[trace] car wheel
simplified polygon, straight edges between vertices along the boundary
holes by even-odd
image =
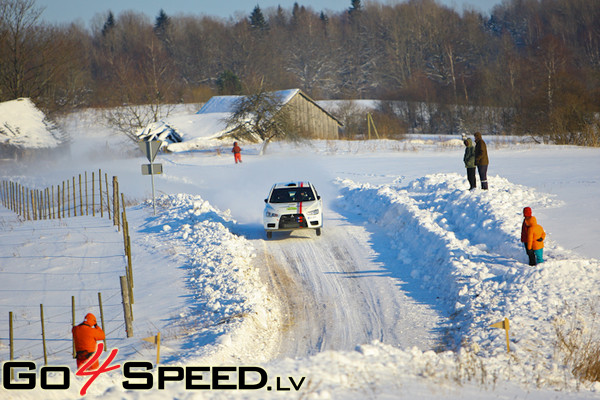
[[[272,232],[268,231],[266,233],[267,238],[270,239],[272,238]]]
[[[321,230],[322,229],[318,228],[316,230],[316,235],[319,236],[321,235]]]

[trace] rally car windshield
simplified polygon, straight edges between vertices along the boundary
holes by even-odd
[[[269,203],[288,203],[299,202],[314,201],[315,197],[311,188],[309,187],[298,188],[298,187],[292,188],[282,188],[274,189],[270,198]]]

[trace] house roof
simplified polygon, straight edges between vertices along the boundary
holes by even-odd
[[[21,98],[14,100],[0,103],[0,144],[22,148],[37,149],[58,147],[61,143],[59,130],[33,102],[28,98]]]
[[[233,95],[229,95],[225,96],[213,96],[196,114],[225,113],[233,113],[238,101],[245,96]],[[283,105],[287,104],[294,96],[301,91],[298,89],[291,89],[273,92],[277,96],[279,96]]]
[[[245,96],[231,95],[226,96],[213,96],[196,114],[228,113],[233,113],[239,100]],[[282,105],[284,105],[291,101],[297,94],[301,96],[321,110],[331,118],[335,120],[341,126],[342,124],[339,120],[319,105],[303,92],[299,89],[290,89],[286,90],[274,91],[273,94],[279,97]]]

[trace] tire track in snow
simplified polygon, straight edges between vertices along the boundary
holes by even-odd
[[[370,236],[363,227],[351,225],[338,214],[328,209],[329,219],[321,237],[316,237],[313,231],[295,231],[291,234],[275,234],[272,240],[258,240],[256,248],[263,248],[263,254],[258,257],[267,268],[263,275],[275,294],[285,303],[284,327],[280,333],[280,357],[305,356],[328,350],[354,350],[357,345],[377,341],[402,347],[416,346],[422,349],[433,349],[439,340],[436,332],[440,317],[430,308],[413,300],[398,286],[403,283],[389,275],[369,244]]]

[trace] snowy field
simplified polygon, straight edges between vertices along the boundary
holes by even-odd
[[[35,189],[54,185],[81,173],[101,170],[119,178],[120,189],[132,205],[126,209],[131,233],[134,277],[133,338],[126,338],[118,279],[125,269],[122,235],[106,218],[88,216],[50,221],[20,221],[15,214],[0,205],[0,313],[14,312],[15,358],[43,364],[39,305],[43,303],[49,365],[75,367],[70,341],[71,297],[75,298],[78,322],[89,311],[98,315],[98,292],[102,293],[108,348],[120,350],[112,365],[141,360],[155,363],[156,347],[140,339],[161,333],[161,366],[234,366],[220,382],[238,387],[237,367],[252,366],[269,374],[265,383],[255,371],[247,376],[256,391],[215,388],[215,370],[191,383],[213,385],[213,390],[186,388],[186,381],[167,381],[164,389],[158,389],[159,368],[154,369],[155,386],[150,390],[125,390],[122,370],[102,374],[87,390],[86,397],[109,399],[230,399],[383,399],[406,398],[439,399],[598,399],[600,385],[574,379],[572,362],[559,346],[560,334],[582,344],[598,342],[600,283],[600,149],[538,145],[507,138],[483,137],[488,142],[490,191],[468,191],[461,141],[435,137],[430,141],[318,141],[301,144],[273,144],[262,157],[256,145],[242,145],[243,164],[235,165],[228,146],[204,151],[159,154],[156,161],[163,164],[164,174],[155,177],[157,214],[153,216],[151,181],[139,171],[147,161],[138,149],[108,132],[85,113],[63,121],[73,139],[70,158],[23,164],[2,164],[0,179],[14,181]],[[324,199],[324,229],[320,238],[312,231],[277,233],[268,241],[262,227],[263,200],[274,182],[309,179]],[[530,268],[520,240],[521,210],[528,205],[547,233],[544,264]],[[69,390],[0,390],[0,399],[77,398],[87,378],[72,376]],[[0,360],[9,360],[8,323],[0,322]],[[510,353],[507,353],[505,331],[489,326],[506,318],[510,321]]]

